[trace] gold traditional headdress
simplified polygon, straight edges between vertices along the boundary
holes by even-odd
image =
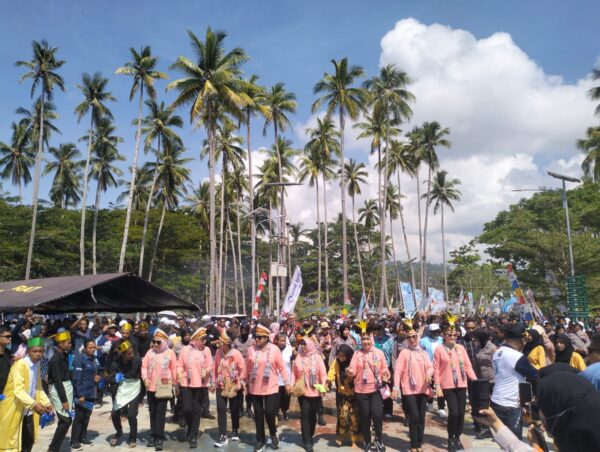
[[[63,332],[56,333],[53,337],[54,341],[57,343],[69,340],[71,340],[71,336],[69,331],[61,331]]]
[[[124,341],[118,345],[117,350],[121,353],[123,353],[132,347],[131,343],[128,341]]]
[[[449,331],[453,332],[455,330],[456,326],[455,324],[458,319],[458,316],[450,314],[448,311],[446,314],[447,323],[448,322],[450,326],[449,329]]]

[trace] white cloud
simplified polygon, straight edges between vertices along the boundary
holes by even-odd
[[[532,192],[514,192],[515,189],[558,186],[557,182],[546,175],[548,169],[576,176],[581,173],[580,166],[583,156],[575,147],[575,142],[594,121],[593,112],[594,106],[585,95],[592,82],[587,76],[574,83],[565,83],[560,76],[549,75],[514,42],[509,34],[500,32],[479,40],[469,32],[438,24],[426,25],[414,19],[403,19],[381,39],[381,66],[392,63],[409,74],[414,81],[410,88],[418,100],[413,106],[414,118],[403,129],[408,130],[414,125],[434,120],[451,129],[452,149],[439,149],[441,167],[461,180],[462,200],[455,205],[455,212],[446,212],[446,239],[448,251],[464,244],[481,232],[484,223],[493,219],[498,212]],[[419,254],[416,183],[403,176],[405,218],[412,257]],[[365,199],[376,198],[377,180],[373,156],[368,156],[369,144],[367,140],[356,141],[357,132],[349,127],[345,136],[351,155],[362,155],[372,176],[370,184],[357,202],[357,208]],[[291,221],[301,221],[308,225],[315,222],[314,194],[303,188],[290,191]],[[430,213],[428,232],[428,260],[439,263],[442,259],[440,218]],[[328,190],[329,212],[340,212],[340,196],[337,184],[331,184]],[[299,140],[305,141],[304,129],[316,125],[316,119],[315,114],[294,128]],[[406,259],[399,221],[394,230],[398,258]],[[424,168],[421,172],[421,181],[427,180]]]

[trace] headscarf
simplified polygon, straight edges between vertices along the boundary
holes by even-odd
[[[301,356],[305,357],[309,357],[317,353],[317,348],[315,342],[308,337],[304,337],[304,344],[301,348],[300,353]]]
[[[158,328],[155,332],[153,338],[153,340],[159,340],[161,341],[160,346],[158,352],[161,353],[165,351],[168,347],[169,343],[169,339],[168,336],[162,329]]]
[[[560,362],[564,363],[569,364],[574,350],[571,340],[566,334],[557,334],[554,339],[556,350],[556,358],[555,362]],[[565,348],[563,351],[559,351],[558,347],[557,347],[555,342],[560,341],[565,344]]]
[[[339,330],[339,337],[345,340],[344,336],[343,338],[343,333],[345,329],[349,329],[350,328],[348,324],[346,323],[342,323],[339,327],[338,332]]]
[[[545,418],[548,433],[554,438],[556,445],[561,452],[590,452],[598,450],[600,442],[600,431],[598,424],[597,415],[600,411],[600,394],[591,383],[581,376],[568,372],[556,372],[540,380],[538,386],[538,404]]]
[[[317,374],[316,359],[318,359],[317,352],[317,348],[315,342],[310,338],[305,336],[303,339],[304,340],[304,344],[301,348],[299,353],[302,359],[302,366],[301,371],[304,372],[304,367],[309,367],[309,384],[312,386],[317,383]]]
[[[278,322],[274,322],[270,324],[270,328],[269,328],[271,332],[269,336],[269,340],[271,343],[275,343],[275,340],[280,331],[280,325]]]
[[[340,381],[343,383],[346,377],[346,370],[349,365],[353,355],[354,351],[349,345],[345,344],[341,344],[337,349],[337,353],[341,353],[346,356],[346,361],[343,363],[336,359],[337,360],[340,374]]]
[[[541,346],[543,347],[544,343],[543,339],[538,331],[534,329],[529,329],[528,333],[532,340],[526,343],[523,350],[523,355],[528,356],[536,347]]]

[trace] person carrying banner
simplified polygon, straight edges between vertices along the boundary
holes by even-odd
[[[56,344],[56,350],[48,365],[48,374],[49,394],[48,394],[58,418],[58,425],[48,449],[49,452],[59,452],[63,441],[72,423],[72,417],[71,408],[73,401],[73,389],[69,367],[69,352],[71,349],[71,337],[69,331],[61,331],[54,336],[54,340]]]
[[[141,398],[142,383],[141,385],[141,359],[135,352],[129,340],[120,343],[117,349],[118,355],[112,362],[109,371],[109,381],[112,385],[116,385],[116,393],[114,399],[111,415],[111,419],[116,432],[115,436],[111,439],[110,444],[112,448],[120,444],[123,433],[121,419],[124,414],[127,418],[130,430],[128,441],[129,448],[136,447],[138,425],[137,421],[138,409]]]

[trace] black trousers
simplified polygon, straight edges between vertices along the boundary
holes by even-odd
[[[130,430],[128,443],[135,443],[137,439],[137,426],[138,428],[137,418],[140,398],[137,398],[119,410],[111,412],[111,419],[117,435],[119,437],[123,435],[123,432],[121,418],[122,414],[126,414]]]
[[[244,394],[241,390],[238,394],[240,412],[242,412],[250,410],[252,406],[252,395],[248,393]],[[244,410],[244,402],[245,400],[245,404],[246,410]]]
[[[203,387],[197,388],[181,387],[181,390],[179,398],[182,399],[182,404],[183,414],[186,420],[188,437],[197,437],[199,430],[201,414],[206,402],[208,402],[208,387]]]
[[[150,422],[151,436],[156,440],[164,440],[165,436],[164,434],[166,413],[167,405],[170,399],[157,399],[154,392],[148,391],[147,393],[149,406]]]
[[[238,396],[231,398],[226,398],[221,395],[221,390],[217,390],[216,394],[217,414],[219,433],[221,437],[227,435],[227,409],[228,403],[230,408],[232,425],[232,430],[237,431],[239,430],[240,411],[240,395],[243,391],[238,391]]]
[[[58,420],[58,424],[55,433],[48,449],[49,452],[59,452],[62,444],[72,423],[72,419],[70,417],[66,417],[56,413]]]
[[[310,397],[302,396],[298,398],[299,406],[300,404],[301,420],[301,429],[303,441],[304,444],[312,444],[313,440],[312,439],[315,433],[319,403],[320,397]]]
[[[355,397],[356,399],[360,421],[360,430],[366,444],[371,442],[371,424],[372,422],[375,433],[375,440],[382,440],[383,405],[383,401],[380,392],[376,391],[372,393],[356,393]]]
[[[288,394],[286,389],[285,386],[279,386],[279,390],[280,400],[279,409],[283,412],[281,413],[285,413],[289,410],[291,398],[290,394]]]
[[[21,446],[21,452],[31,452],[34,444],[34,428],[33,415],[23,417],[22,425]]]
[[[206,417],[209,415],[210,415],[210,402],[207,394],[207,397],[203,399],[202,398],[201,411],[201,416]]]
[[[463,432],[466,403],[466,398],[467,392],[466,388],[457,388],[453,389],[444,389],[443,391],[448,407],[447,431],[450,438],[458,438]]]
[[[252,395],[252,399],[255,416],[254,418],[255,422],[257,442],[265,442],[265,429],[264,424],[266,419],[269,430],[270,436],[274,436],[277,434],[276,417],[279,407],[279,392],[267,395]]]
[[[409,422],[409,434],[411,446],[411,449],[420,448],[422,447],[424,436],[426,409],[427,410],[427,394],[416,394],[412,395],[402,396],[402,403]]]
[[[90,418],[92,413],[92,410],[87,409],[82,406],[78,404],[75,404],[75,410],[74,408],[75,416],[73,423],[71,438],[71,445],[82,442],[86,436]],[[94,400],[90,399],[85,401],[94,403]]]

